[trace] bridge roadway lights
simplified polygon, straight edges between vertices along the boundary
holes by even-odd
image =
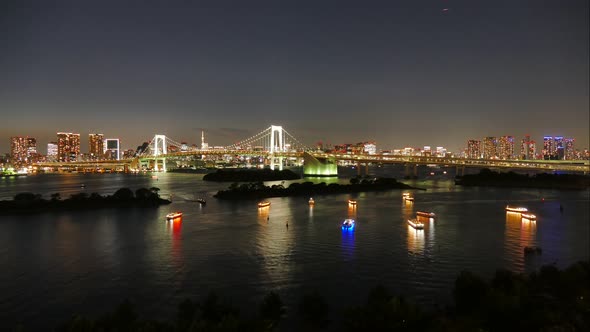
[[[306,152],[303,155],[304,163],[303,172],[304,176],[317,177],[328,177],[337,176],[338,174],[336,161],[334,159],[326,158],[318,158]]]

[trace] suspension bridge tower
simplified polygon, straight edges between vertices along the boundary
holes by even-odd
[[[275,154],[285,152],[284,137],[284,132],[282,126],[271,125],[270,130],[270,140],[269,155],[270,169],[274,170],[276,165],[279,165],[279,170],[283,170],[283,162],[284,156],[275,156]]]
[[[166,135],[162,135],[156,134],[153,139],[154,145],[153,153],[154,161],[154,169],[158,171],[162,171],[167,172],[166,165],[166,160],[164,157],[160,158],[157,156],[166,155],[167,153]]]

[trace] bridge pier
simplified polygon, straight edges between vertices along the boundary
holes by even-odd
[[[410,178],[410,168],[411,164],[406,163],[405,166],[405,178]],[[417,170],[418,164],[414,164],[413,167],[413,178],[417,178],[418,172],[418,168]]]
[[[281,172],[283,169],[283,161],[284,157],[275,157],[272,155],[270,155],[269,158],[270,164],[270,168],[271,170],[275,170],[275,166],[278,164],[275,164],[276,159],[278,159],[278,163],[279,169]]]
[[[465,166],[461,166],[457,165],[456,167],[456,171],[455,175],[458,176],[463,176],[465,172]]]

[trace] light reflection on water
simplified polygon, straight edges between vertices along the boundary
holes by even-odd
[[[424,237],[424,230],[418,230],[407,224],[407,234],[408,234],[407,238],[408,252],[415,254],[424,254],[424,246],[425,242]]]
[[[451,181],[419,182],[437,186],[429,190],[413,192],[416,202],[402,201],[400,191],[314,197],[317,205],[309,206],[307,197],[271,198],[272,206],[259,209],[253,201],[233,202],[219,201],[210,196],[229,185],[203,182],[200,175],[160,174],[157,181],[147,176],[114,175],[31,176],[23,186],[0,187],[0,195],[11,198],[15,192],[30,191],[50,194],[65,188],[63,198],[82,191],[78,183],[85,183],[87,192],[113,193],[118,188],[159,187],[164,196],[174,192],[174,203],[155,209],[113,209],[56,213],[20,217],[0,216],[0,266],[4,267],[0,279],[0,321],[12,322],[16,316],[32,321],[53,319],[60,321],[79,311],[98,314],[105,313],[104,304],[114,305],[126,296],[146,305],[141,311],[148,315],[173,314],[178,303],[186,297],[198,298],[213,289],[239,300],[258,299],[270,290],[277,290],[288,305],[295,306],[306,283],[314,284],[328,300],[338,298],[335,308],[344,304],[359,304],[358,299],[342,294],[342,290],[355,288],[361,297],[378,282],[419,299],[437,298],[448,299],[450,289],[458,272],[466,268],[489,278],[496,268],[509,268],[515,271],[530,271],[544,264],[556,262],[561,267],[588,256],[588,193],[455,187]],[[536,223],[527,223],[504,212],[507,201],[517,201],[540,217]],[[418,232],[406,223],[415,216],[416,210],[435,212],[436,220],[423,220],[426,229]],[[165,222],[165,214],[177,210],[185,212],[179,224]],[[523,252],[524,246],[543,246],[543,254],[525,258]],[[353,232],[341,230],[341,222],[348,217],[358,221]],[[205,206],[189,201],[198,191],[208,200]],[[357,199],[358,207],[347,205],[348,198]]]

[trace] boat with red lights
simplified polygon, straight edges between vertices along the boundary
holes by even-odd
[[[178,212],[173,212],[166,215],[166,219],[169,220],[178,219],[176,218],[181,218],[183,214],[184,213],[180,212],[176,211]]]

